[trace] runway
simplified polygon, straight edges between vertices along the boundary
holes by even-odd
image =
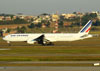
[[[48,66],[50,67],[46,66],[33,66],[29,67],[25,66],[27,67],[0,67],[0,71],[100,71],[100,67],[65,67],[67,66],[63,67],[61,66],[57,67],[56,65],[56,67]]]
[[[0,51],[7,50],[12,50],[9,48],[0,48]]]

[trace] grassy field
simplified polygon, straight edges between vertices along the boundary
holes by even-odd
[[[43,64],[39,63],[41,64],[37,63],[39,64],[35,63],[37,64],[31,64],[33,63],[29,64],[26,63],[26,64],[21,63],[23,64],[19,63],[17,64],[12,63],[10,64],[0,64],[0,66],[76,66],[80,67],[78,66],[82,67],[86,67],[87,66],[88,67],[89,65],[89,67],[94,65],[90,63],[85,64],[83,62],[82,64],[80,63],[76,64],[78,63],[74,64],[72,64],[68,63],[70,64],[60,63],[55,64],[53,63],[54,64],[49,63],[51,64],[45,63]],[[98,65],[98,67],[99,67],[99,66]]]

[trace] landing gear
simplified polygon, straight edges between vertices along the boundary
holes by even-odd
[[[8,45],[11,46],[10,41],[7,41]]]
[[[53,43],[46,39],[45,38],[42,45],[55,45]]]
[[[10,42],[11,41],[7,41],[8,45]]]

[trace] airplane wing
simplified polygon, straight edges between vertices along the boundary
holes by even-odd
[[[38,42],[38,44],[47,45],[51,45],[52,43],[48,40],[46,39],[44,34],[42,34],[42,35],[36,38],[37,39],[32,39],[32,38],[27,41],[27,43],[31,44],[35,44],[33,43]]]
[[[43,35],[39,36],[39,37],[35,39],[39,44],[43,44],[44,40],[44,35]]]

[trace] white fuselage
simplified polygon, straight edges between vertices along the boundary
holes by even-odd
[[[59,41],[73,41],[83,39],[83,38],[79,37],[83,35],[84,34],[72,33],[66,33],[68,34],[64,33],[36,33],[34,34],[11,34],[7,36],[6,35],[3,39],[10,42],[11,41],[28,41],[29,39],[33,39],[33,40],[42,35],[45,35],[45,38],[52,42]]]

